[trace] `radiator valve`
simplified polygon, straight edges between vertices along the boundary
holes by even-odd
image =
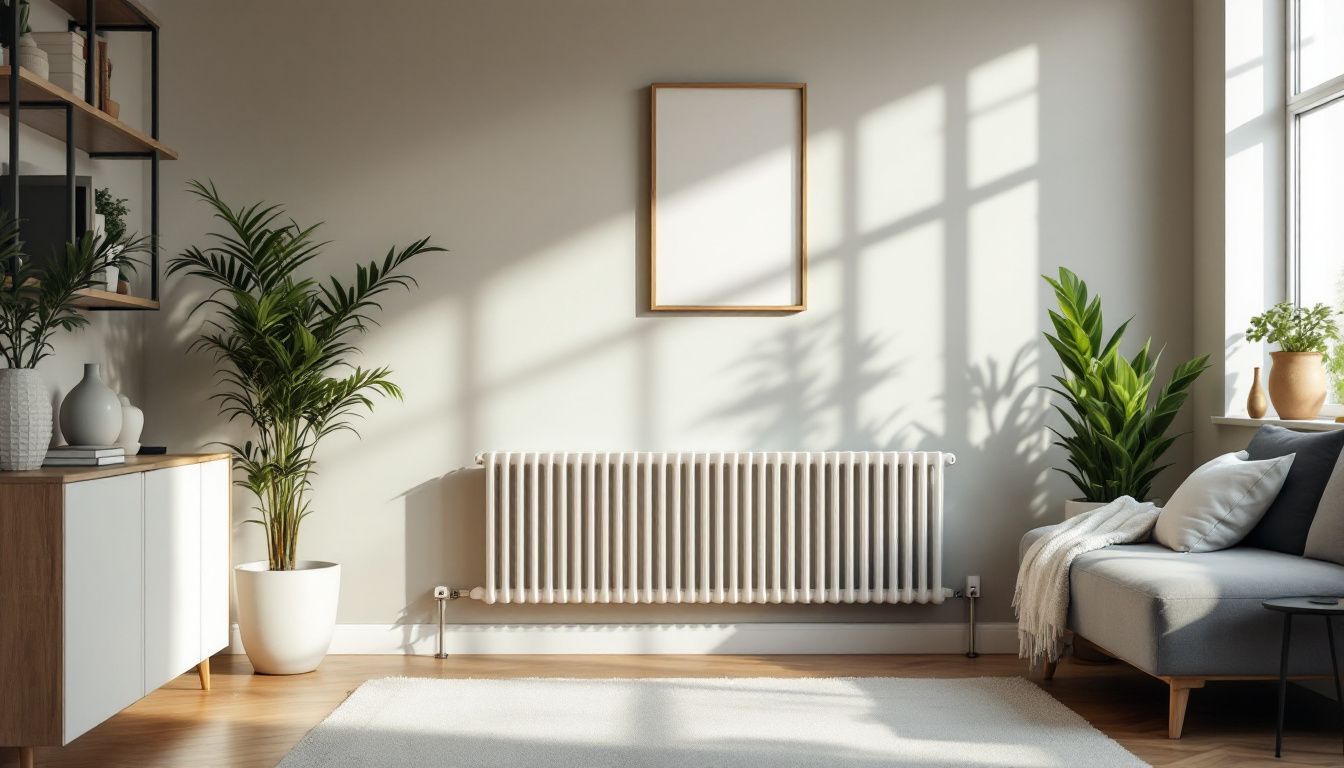
[[[979,575],[971,575],[967,577],[966,596],[970,598],[980,598],[980,579]]]

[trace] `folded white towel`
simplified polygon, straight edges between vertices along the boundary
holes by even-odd
[[[1019,656],[1030,660],[1034,664],[1041,660],[1055,661],[1059,654],[1059,642],[1066,628],[1070,588],[1070,570],[1073,560],[1080,555],[1115,544],[1143,542],[1148,539],[1160,509],[1152,502],[1139,502],[1126,495],[1098,509],[1074,516],[1040,538],[1029,548],[1021,562],[1012,604],[1018,616]]]

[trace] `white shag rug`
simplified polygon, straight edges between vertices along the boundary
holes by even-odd
[[[1147,765],[1032,683],[1022,678],[920,679],[899,678],[577,679],[436,679],[390,678],[363,683],[332,715],[311,731],[280,764],[280,768],[338,768],[342,766],[399,766],[621,768],[636,766],[671,768],[718,766],[737,768],[897,766],[1092,767]]]

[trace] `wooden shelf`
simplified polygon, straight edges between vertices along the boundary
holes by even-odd
[[[85,152],[154,152],[162,159],[177,159],[178,155],[174,150],[140,131],[90,105],[80,98],[21,67],[19,92],[21,101],[62,102],[74,105],[74,146]],[[22,108],[20,114],[20,122],[61,141],[65,141],[65,116],[63,110],[46,108]],[[7,112],[10,67],[4,65],[0,70],[0,109]]]
[[[148,25],[158,27],[158,20],[136,0],[95,0],[95,8],[96,22],[99,27],[134,26]],[[72,17],[76,23],[83,25],[86,19],[86,0],[53,0],[54,4]]]
[[[159,302],[147,298],[94,289],[79,291],[76,305],[82,308],[95,309],[134,309],[157,310],[160,306]]]

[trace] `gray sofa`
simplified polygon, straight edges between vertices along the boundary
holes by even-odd
[[[1212,680],[1274,678],[1278,677],[1283,617],[1262,607],[1261,600],[1289,596],[1344,595],[1344,566],[1268,550],[1240,547],[1209,553],[1178,553],[1155,544],[1117,545],[1082,555],[1074,561],[1070,576],[1069,630],[1114,656],[1170,685],[1168,737],[1180,738],[1189,692]],[[1314,618],[1293,622],[1290,675],[1301,678],[1332,674],[1324,622]],[[1030,530],[1021,541],[1021,554],[1050,528]],[[1046,666],[1046,678],[1054,674],[1054,664]]]

